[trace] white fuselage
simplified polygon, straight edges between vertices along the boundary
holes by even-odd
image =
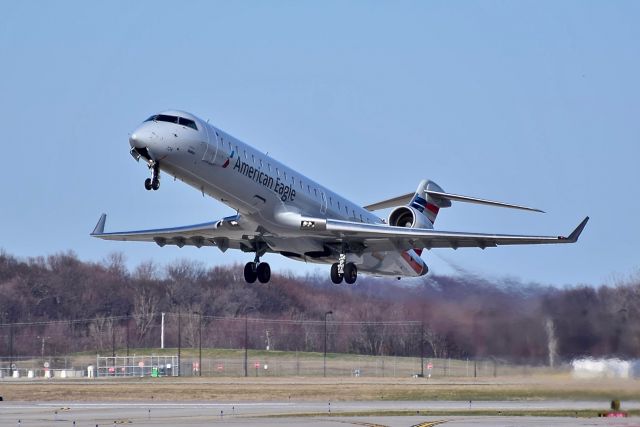
[[[337,255],[328,253],[322,242],[314,238],[313,234],[292,226],[282,219],[289,213],[295,213],[310,217],[337,219],[381,225],[384,221],[372,213],[219,129],[187,113],[179,112],[183,116],[191,117],[197,124],[197,130],[187,126],[159,121],[146,121],[135,131],[130,141],[132,146],[146,147],[151,158],[159,163],[161,170],[238,211],[242,218],[263,228],[267,233],[270,250],[298,260],[322,263],[334,263]],[[348,261],[357,263],[359,270],[379,275],[416,276],[426,272],[426,265],[414,251],[398,248],[399,250],[347,255]]]

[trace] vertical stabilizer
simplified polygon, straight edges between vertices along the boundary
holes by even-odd
[[[451,207],[451,202],[445,199],[432,197],[425,192],[428,190],[440,192],[445,192],[442,188],[434,182],[429,180],[422,180],[419,185],[414,196],[408,205],[420,211],[433,225],[439,212],[440,208]]]

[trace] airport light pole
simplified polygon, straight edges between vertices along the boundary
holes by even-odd
[[[326,367],[327,345],[327,316],[334,314],[331,310],[324,313],[324,348],[323,369],[323,376],[326,377]]]
[[[245,309],[245,328],[244,351],[244,376],[248,378],[247,362],[248,364],[248,315],[249,311],[257,310],[254,306],[250,306]]]
[[[43,364],[45,360],[44,356],[45,344],[46,339],[51,338],[48,336],[37,336],[36,338],[41,340],[41,357]]]
[[[198,374],[201,378],[202,374],[202,313],[198,311],[197,311],[193,313],[199,315],[199,353],[198,370]]]

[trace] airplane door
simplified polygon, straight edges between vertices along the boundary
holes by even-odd
[[[321,202],[320,211],[322,214],[326,214],[327,208],[327,200],[326,196],[324,192],[321,192]]]
[[[204,142],[205,148],[202,160],[207,163],[213,165],[215,162],[218,153],[219,143],[219,139],[216,131],[210,131],[209,127],[205,126],[207,134],[207,140],[208,141]]]

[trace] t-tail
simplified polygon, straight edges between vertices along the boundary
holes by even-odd
[[[444,190],[434,182],[429,180],[422,180],[419,185],[413,197],[408,206],[412,207],[424,215],[429,221],[432,227],[435,222],[437,216],[441,208],[451,207],[451,203],[449,200],[432,196],[429,191],[443,193],[444,193]]]

